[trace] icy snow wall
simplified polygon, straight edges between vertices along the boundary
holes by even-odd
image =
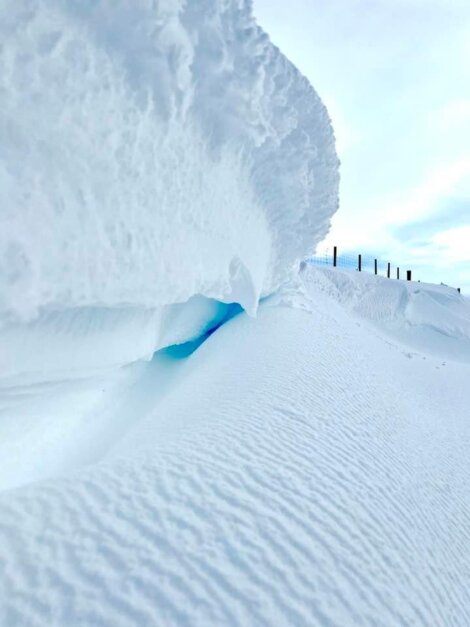
[[[0,326],[16,325],[47,318],[50,331],[61,312],[91,320],[93,311],[139,311],[145,325],[159,325],[161,309],[196,296],[236,303],[254,313],[260,297],[274,291],[294,267],[324,236],[337,205],[338,164],[328,112],[309,83],[269,40],[253,19],[250,0],[0,0]],[[156,329],[137,353],[159,347],[162,341]]]

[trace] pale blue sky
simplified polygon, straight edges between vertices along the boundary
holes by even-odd
[[[258,21],[274,42],[311,82],[329,109],[335,130],[341,165],[340,210],[334,220],[332,230],[325,243],[360,252],[380,252],[384,258],[414,269],[416,278],[460,286],[470,294],[470,0],[254,0],[254,11]]]

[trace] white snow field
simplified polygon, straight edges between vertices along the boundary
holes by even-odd
[[[69,473],[62,461],[61,476],[3,493],[0,497],[0,625],[468,625],[470,620],[470,385],[470,302],[448,288],[393,281],[353,272],[306,267],[295,284],[263,302],[255,319],[241,312],[217,330],[190,356],[165,355],[176,366],[163,396],[157,392],[159,363],[142,364],[143,371],[119,391],[128,402],[113,409],[120,426],[108,421],[110,434],[106,453],[101,430],[101,462]],[[85,457],[96,443],[94,428],[102,407],[83,424],[75,445]],[[50,442],[50,458],[61,457],[60,442]],[[18,468],[28,464],[27,454],[16,460]],[[67,421],[66,400],[62,401],[63,418]]]

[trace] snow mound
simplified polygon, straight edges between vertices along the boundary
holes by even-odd
[[[338,165],[328,113],[313,89],[254,22],[249,0],[170,0],[157,3],[140,0],[77,2],[69,0],[0,0],[0,267],[0,324],[36,319],[51,310],[102,308],[152,308],[185,302],[196,294],[227,303],[236,302],[253,313],[260,297],[274,291],[292,267],[322,239],[337,205]]]
[[[425,353],[436,355],[444,358],[470,362],[470,301],[462,296],[456,289],[441,285],[391,280],[365,273],[335,268],[324,268],[307,265],[302,272],[303,282],[311,289],[324,293],[356,315],[372,323],[376,327],[403,344]]]

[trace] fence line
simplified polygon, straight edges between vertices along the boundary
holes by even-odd
[[[315,255],[307,259],[306,262],[316,265],[320,265],[353,269],[360,272],[363,271],[385,276],[390,280],[392,277],[392,267],[396,268],[396,280],[400,280],[403,275],[407,281],[412,281],[412,270],[408,268],[402,276],[400,266],[396,266],[389,261],[384,262],[374,256],[359,254],[355,255],[351,254],[338,254],[338,247],[334,245],[332,255],[329,249],[319,255]],[[461,293],[460,288],[456,288],[459,293]]]

